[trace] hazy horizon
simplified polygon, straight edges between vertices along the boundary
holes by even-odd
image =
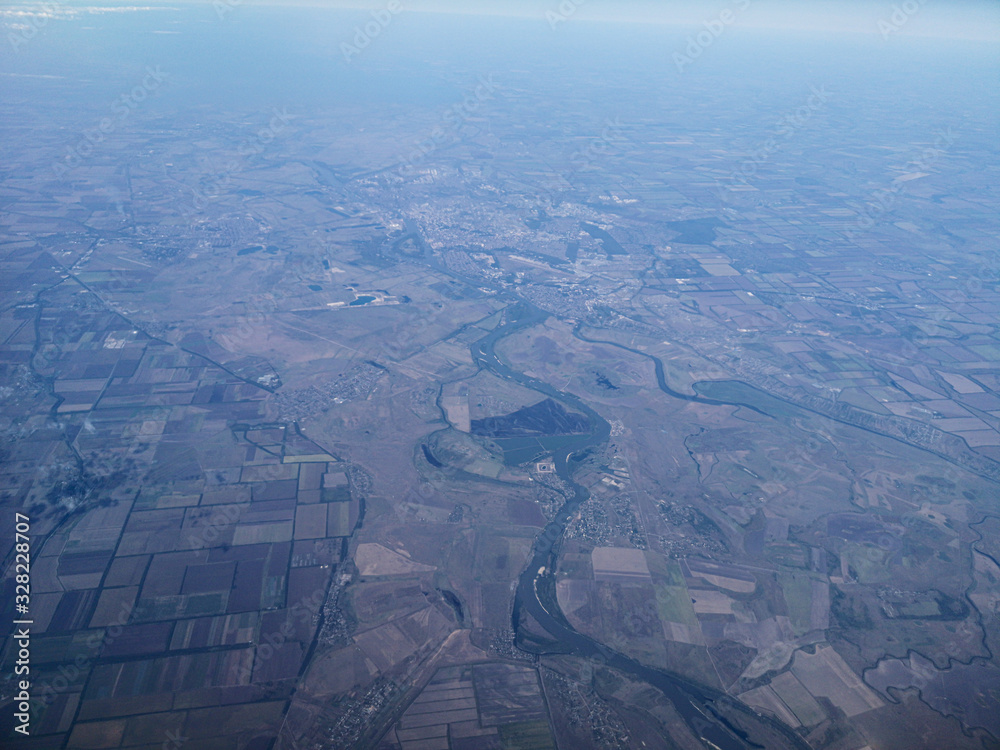
[[[460,0],[399,0],[403,12],[506,17],[540,21],[556,29],[570,21],[696,27],[712,21],[728,8],[734,13],[733,25],[747,29],[833,32],[871,34],[883,37],[935,37],[999,43],[1000,39],[1000,4],[986,0],[960,0],[946,4],[927,0],[905,0],[889,2],[881,0],[819,0],[806,6],[793,0],[733,0],[713,3],[641,0],[485,0],[470,8]],[[165,9],[188,6],[213,6],[209,0],[155,0],[139,3],[117,0],[97,3],[81,1],[25,0],[0,10],[0,17],[23,8],[73,9],[86,12],[112,8],[139,11],[149,8]],[[389,2],[346,0],[214,0],[227,6],[292,7],[337,10],[379,11],[388,7]]]
[[[723,2],[371,0],[361,3],[300,0],[39,0],[0,7],[0,529],[4,595],[0,603],[0,746],[28,750],[558,750],[986,750],[1000,743],[1000,615],[1000,85],[1000,4],[983,2],[727,0]]]

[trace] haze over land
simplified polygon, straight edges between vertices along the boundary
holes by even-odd
[[[1000,275],[997,142],[1000,17],[996,4],[880,3],[462,3],[437,0],[346,6],[222,1],[161,4],[27,3],[0,8],[0,479],[5,575],[0,713],[4,747],[65,748],[603,748],[995,749],[1000,741],[1000,609]],[[30,518],[31,738],[15,719],[15,512]]]

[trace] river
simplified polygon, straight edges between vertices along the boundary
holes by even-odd
[[[785,726],[751,711],[720,691],[694,684],[677,675],[646,666],[631,658],[609,649],[594,639],[572,628],[563,617],[551,614],[541,601],[539,590],[547,583],[543,578],[555,569],[559,542],[569,521],[589,495],[587,489],[573,481],[572,455],[603,444],[610,437],[610,425],[594,410],[573,394],[561,391],[546,383],[518,372],[496,354],[495,345],[503,338],[542,322],[548,315],[542,311],[524,302],[508,308],[508,320],[471,346],[472,355],[479,365],[495,375],[549,396],[587,415],[591,425],[590,433],[579,436],[554,454],[555,471],[572,489],[572,495],[535,541],[530,562],[519,578],[515,599],[515,633],[520,627],[520,612],[525,611],[561,645],[558,653],[569,653],[607,666],[652,685],[663,692],[696,735],[708,746],[724,750],[745,750],[762,747],[750,741],[745,734],[720,715],[715,705],[724,700],[730,713],[741,712],[744,721],[766,725],[784,737],[788,748],[807,748],[806,744]],[[657,374],[661,388],[679,398],[719,405],[730,403],[669,391],[659,368]],[[757,411],[752,405],[738,404]]]

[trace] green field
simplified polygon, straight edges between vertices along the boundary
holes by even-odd
[[[504,750],[556,750],[547,722],[543,721],[529,721],[503,725],[498,728],[500,739]]]

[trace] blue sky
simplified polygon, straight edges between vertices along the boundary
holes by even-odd
[[[883,34],[887,23],[896,29],[889,34],[966,38],[1000,42],[1000,2],[992,0],[713,0],[709,2],[686,0],[400,0],[403,9],[417,11],[499,15],[553,20],[553,14],[567,19],[696,25],[715,19],[727,8],[737,17],[734,23],[749,28],[770,28],[796,30],[831,30]],[[387,5],[387,0],[246,0],[263,4],[295,4],[376,9]]]
[[[736,16],[733,25],[748,28],[841,31],[896,36],[930,36],[1000,42],[1000,3],[995,0],[708,0],[464,0],[397,0],[405,11],[494,15],[553,21],[560,25],[559,19],[582,21],[609,21],[698,26],[717,18],[728,8]],[[288,5],[375,10],[386,7],[391,0],[240,0],[239,5]],[[211,0],[103,0],[93,3],[70,0],[62,5],[129,6],[211,4]],[[54,0],[25,0],[8,5],[51,5]]]

